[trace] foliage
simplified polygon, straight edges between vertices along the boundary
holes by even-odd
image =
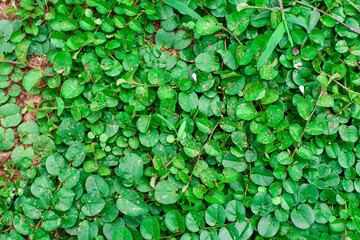
[[[20,18],[12,23],[6,20],[0,20],[0,88],[6,88],[13,82],[21,82],[24,89],[33,95],[40,94],[44,100],[37,115],[37,122],[22,122],[22,114],[33,109],[30,105],[23,109],[15,104],[21,88],[16,83],[8,93],[0,89],[0,150],[12,150],[10,164],[20,169],[22,177],[11,184],[1,177],[0,204],[0,239],[108,239],[227,239],[342,239],[345,235],[350,239],[359,239],[360,225],[360,161],[359,128],[360,124],[359,71],[360,42],[358,37],[360,13],[358,0],[334,0],[303,2],[256,0],[183,0],[179,1],[115,0],[20,0],[20,8],[11,8],[6,11]],[[43,71],[31,65],[27,60],[30,54],[45,55],[54,66]],[[14,129],[24,145],[14,148]],[[21,71],[26,66],[33,69],[25,74]],[[42,159],[40,165],[31,164],[38,158]]]

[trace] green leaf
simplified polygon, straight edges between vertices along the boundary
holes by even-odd
[[[130,231],[126,228],[124,227],[119,227],[121,228],[117,228],[114,233],[112,239],[115,240],[132,240],[133,238]]]
[[[155,198],[159,203],[164,204],[171,204],[175,203],[178,199],[179,195],[177,194],[178,186],[175,182],[169,181],[162,181],[158,183],[157,184],[155,188]]]
[[[78,96],[83,92],[84,88],[84,84],[76,79],[72,78],[68,79],[63,83],[63,84],[61,88],[61,94],[64,98],[68,98],[69,99],[74,98]]]
[[[179,95],[178,100],[181,107],[184,111],[189,112],[197,107],[199,102],[198,97],[195,92],[192,92],[188,94],[183,92],[182,91]]]
[[[155,217],[149,216],[148,215],[141,223],[140,228],[141,234],[144,239],[159,239],[160,237],[160,226],[158,222]]]
[[[222,28],[222,24],[217,22],[219,21],[213,16],[207,15],[203,17],[203,18],[196,22],[196,31],[201,35],[209,35],[214,33],[218,31]]]
[[[58,74],[62,74],[65,76],[69,75],[71,71],[72,64],[72,60],[70,52],[66,51],[61,51],[55,55],[53,62],[54,69]]]
[[[227,25],[229,30],[233,32],[234,35],[239,35],[243,33],[246,29],[247,28],[249,23],[250,23],[250,17],[248,13],[244,11],[239,11],[241,12],[236,11],[232,13],[231,13],[228,18],[227,21]]]
[[[126,215],[136,217],[134,216],[139,216],[144,214],[148,212],[148,207],[140,197],[137,193],[130,189],[123,188],[117,201],[117,206],[120,211]]]
[[[124,158],[120,160],[119,167],[120,176],[122,177],[122,181],[125,186],[130,186],[137,182],[139,180],[143,173],[143,162],[141,158],[137,155],[133,153],[129,154],[127,154]]]
[[[297,105],[297,109],[301,117],[305,120],[309,120],[312,112],[312,107],[310,102],[306,100],[304,100]]]
[[[224,207],[218,204],[212,204],[206,209],[205,214],[205,220],[207,224],[208,225],[214,227],[212,226],[216,226],[220,227],[224,225],[225,221],[226,217],[225,219],[226,213]]]
[[[165,220],[166,227],[172,232],[174,233],[178,232],[182,232],[182,234],[185,230],[185,225],[184,220],[181,214],[176,210],[170,210],[170,211],[166,213]]]
[[[307,229],[314,223],[315,219],[314,213],[312,209],[308,205],[304,204],[300,204],[297,209],[292,211],[290,216],[291,218],[291,220],[297,228],[303,229]]]
[[[246,102],[239,105],[236,110],[236,114],[240,119],[247,120],[251,120],[257,116],[257,112],[254,105],[253,105],[250,103]]]
[[[201,71],[206,72],[214,72],[219,70],[220,68],[219,58],[216,56],[209,53],[200,53],[195,59],[195,63],[196,65]]]
[[[65,166],[65,161],[63,157],[60,154],[56,153],[47,157],[46,162],[46,168],[49,173],[49,174],[57,176],[60,172]]]
[[[269,127],[274,127],[281,122],[281,121],[284,117],[284,113],[282,109],[278,106],[277,105],[273,105],[269,107],[266,112],[266,117],[268,122],[267,123]]]
[[[27,40],[23,40],[23,41],[17,44],[15,48],[15,54],[17,58],[20,63],[25,63],[29,47],[31,43],[31,41]]]
[[[268,186],[273,182],[274,178],[272,172],[262,167],[255,167],[253,168],[253,172],[250,176],[250,179],[256,184],[262,186]]]
[[[317,102],[317,105],[321,107],[333,107],[334,105],[334,98],[332,96],[328,95],[324,95],[320,97]]]
[[[251,82],[246,85],[244,89],[245,97],[246,100],[249,101],[255,101],[260,99],[264,97],[266,92],[263,84],[258,82]]]
[[[35,226],[34,222],[29,218],[24,217],[19,214],[14,217],[14,226],[15,230],[17,230],[20,234],[29,235],[30,232],[32,228],[33,227]]]
[[[96,215],[101,212],[105,205],[105,201],[104,200],[101,196],[94,193],[85,193],[81,198],[81,202],[84,204],[81,209],[82,213],[86,216],[87,216],[91,217]]]
[[[101,177],[96,175],[92,175],[87,178],[85,183],[86,191],[89,193],[94,193],[101,196],[106,197],[109,195],[110,190],[108,185],[105,180]]]
[[[30,91],[41,79],[43,76],[43,74],[41,70],[39,70],[35,69],[37,70],[32,70],[28,72],[25,76],[23,80],[23,86],[26,91]]]
[[[280,227],[280,224],[278,220],[273,218],[270,216],[265,216],[267,217],[262,217],[258,223],[258,229],[259,233],[261,236],[269,238],[275,236],[278,231]]]

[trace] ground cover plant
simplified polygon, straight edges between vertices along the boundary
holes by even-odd
[[[2,152],[0,184],[0,239],[63,239],[98,240],[179,239],[184,240],[281,239],[360,239],[360,148],[359,139],[360,113],[359,34],[360,0],[291,1],[273,0],[168,0],[164,1],[130,0],[19,0],[5,11],[15,18],[0,20],[0,148]],[[34,56],[44,56],[52,64],[34,65]],[[34,96],[42,101],[22,101],[23,96]],[[37,117],[29,120],[28,113]]]

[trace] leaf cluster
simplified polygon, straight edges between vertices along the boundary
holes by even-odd
[[[359,239],[360,227],[360,147],[359,143],[360,109],[360,42],[358,37],[360,13],[358,0],[317,1],[217,0],[148,1],[144,0],[20,0],[20,8],[11,8],[6,11],[22,19],[12,22],[0,20],[0,88],[6,88],[13,82],[22,82],[7,93],[0,89],[0,150],[11,150],[11,164],[20,170],[22,177],[11,184],[1,177],[0,206],[0,239],[55,239],[59,238],[89,240],[171,239],[190,240],[221,239],[332,239]],[[21,85],[28,93],[42,97],[36,122],[22,122],[22,116],[31,106],[21,109],[15,102],[21,91]],[[31,65],[27,57],[32,54],[45,55],[53,67],[43,70]],[[14,148],[14,128],[24,145]],[[24,67],[32,69],[23,75]],[[32,164],[38,158],[40,165]]]

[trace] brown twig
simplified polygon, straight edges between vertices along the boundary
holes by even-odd
[[[338,116],[352,104],[356,101],[357,98],[356,98],[350,102],[335,115]]]
[[[11,226],[10,227],[4,230],[0,231],[0,233],[3,233],[8,231],[14,228],[15,227]]]
[[[258,6],[245,6],[247,7],[243,7],[246,8],[261,9],[272,11],[276,11],[275,12],[278,10],[274,9],[264,6],[260,7]]]
[[[310,121],[311,121],[312,117],[314,114],[318,106],[319,105],[315,105],[315,106],[310,115],[309,118],[306,123],[303,131],[300,137],[300,141],[299,142],[296,146],[291,156],[292,157],[294,157],[295,154],[297,149],[299,148],[301,144],[301,140],[304,135],[306,131],[306,128]],[[319,96],[319,98],[321,97],[324,92],[324,90],[322,90]]]
[[[41,69],[39,69],[31,64],[27,62],[25,63],[21,63],[19,62],[6,59],[3,59],[2,62],[7,62],[13,64],[25,66],[27,66],[27,67],[39,70],[43,72]],[[44,73],[44,76],[53,76],[53,74]]]
[[[358,92],[354,91],[349,88],[345,86],[341,83],[338,81],[334,79],[334,75],[332,76],[328,74],[327,73],[322,71],[322,73],[323,73],[328,77],[330,78],[330,83],[329,81],[328,86],[332,81],[334,82],[340,86],[345,90],[352,93],[359,95],[360,95],[360,92]],[[336,74],[338,74],[337,72]],[[339,74],[338,76],[340,76]]]
[[[238,43],[242,44],[238,37],[235,35],[229,30],[224,27],[222,27],[222,31],[223,30],[227,32],[233,37],[235,38]]]
[[[12,153],[8,153],[8,154],[5,158],[0,164],[0,167],[2,167],[5,162],[10,158],[11,154]]]
[[[344,89],[349,92],[356,94],[360,94],[359,92],[354,91],[347,87],[342,84],[336,80],[332,80]]]
[[[194,169],[196,166],[197,162],[200,160],[201,156],[206,144],[204,144],[204,145],[200,151],[200,152],[196,160],[194,165],[195,165]],[[207,141],[211,140],[212,137],[215,131],[215,130],[219,124],[221,122],[219,121],[214,127],[214,128],[211,133]],[[187,185],[182,189],[184,189],[183,192],[186,191],[186,190],[188,187],[190,183],[193,176],[193,171],[189,177],[189,179]]]
[[[35,231],[38,229],[42,222],[42,220],[39,220],[35,227]]]
[[[280,12],[283,12],[283,1],[281,0],[279,0]]]
[[[349,30],[358,34],[360,34],[360,30],[354,28],[344,23],[335,17],[327,13],[322,10],[312,6],[306,3],[295,0],[295,2],[310,8],[314,9],[319,12],[332,18],[339,23],[349,29]]]

